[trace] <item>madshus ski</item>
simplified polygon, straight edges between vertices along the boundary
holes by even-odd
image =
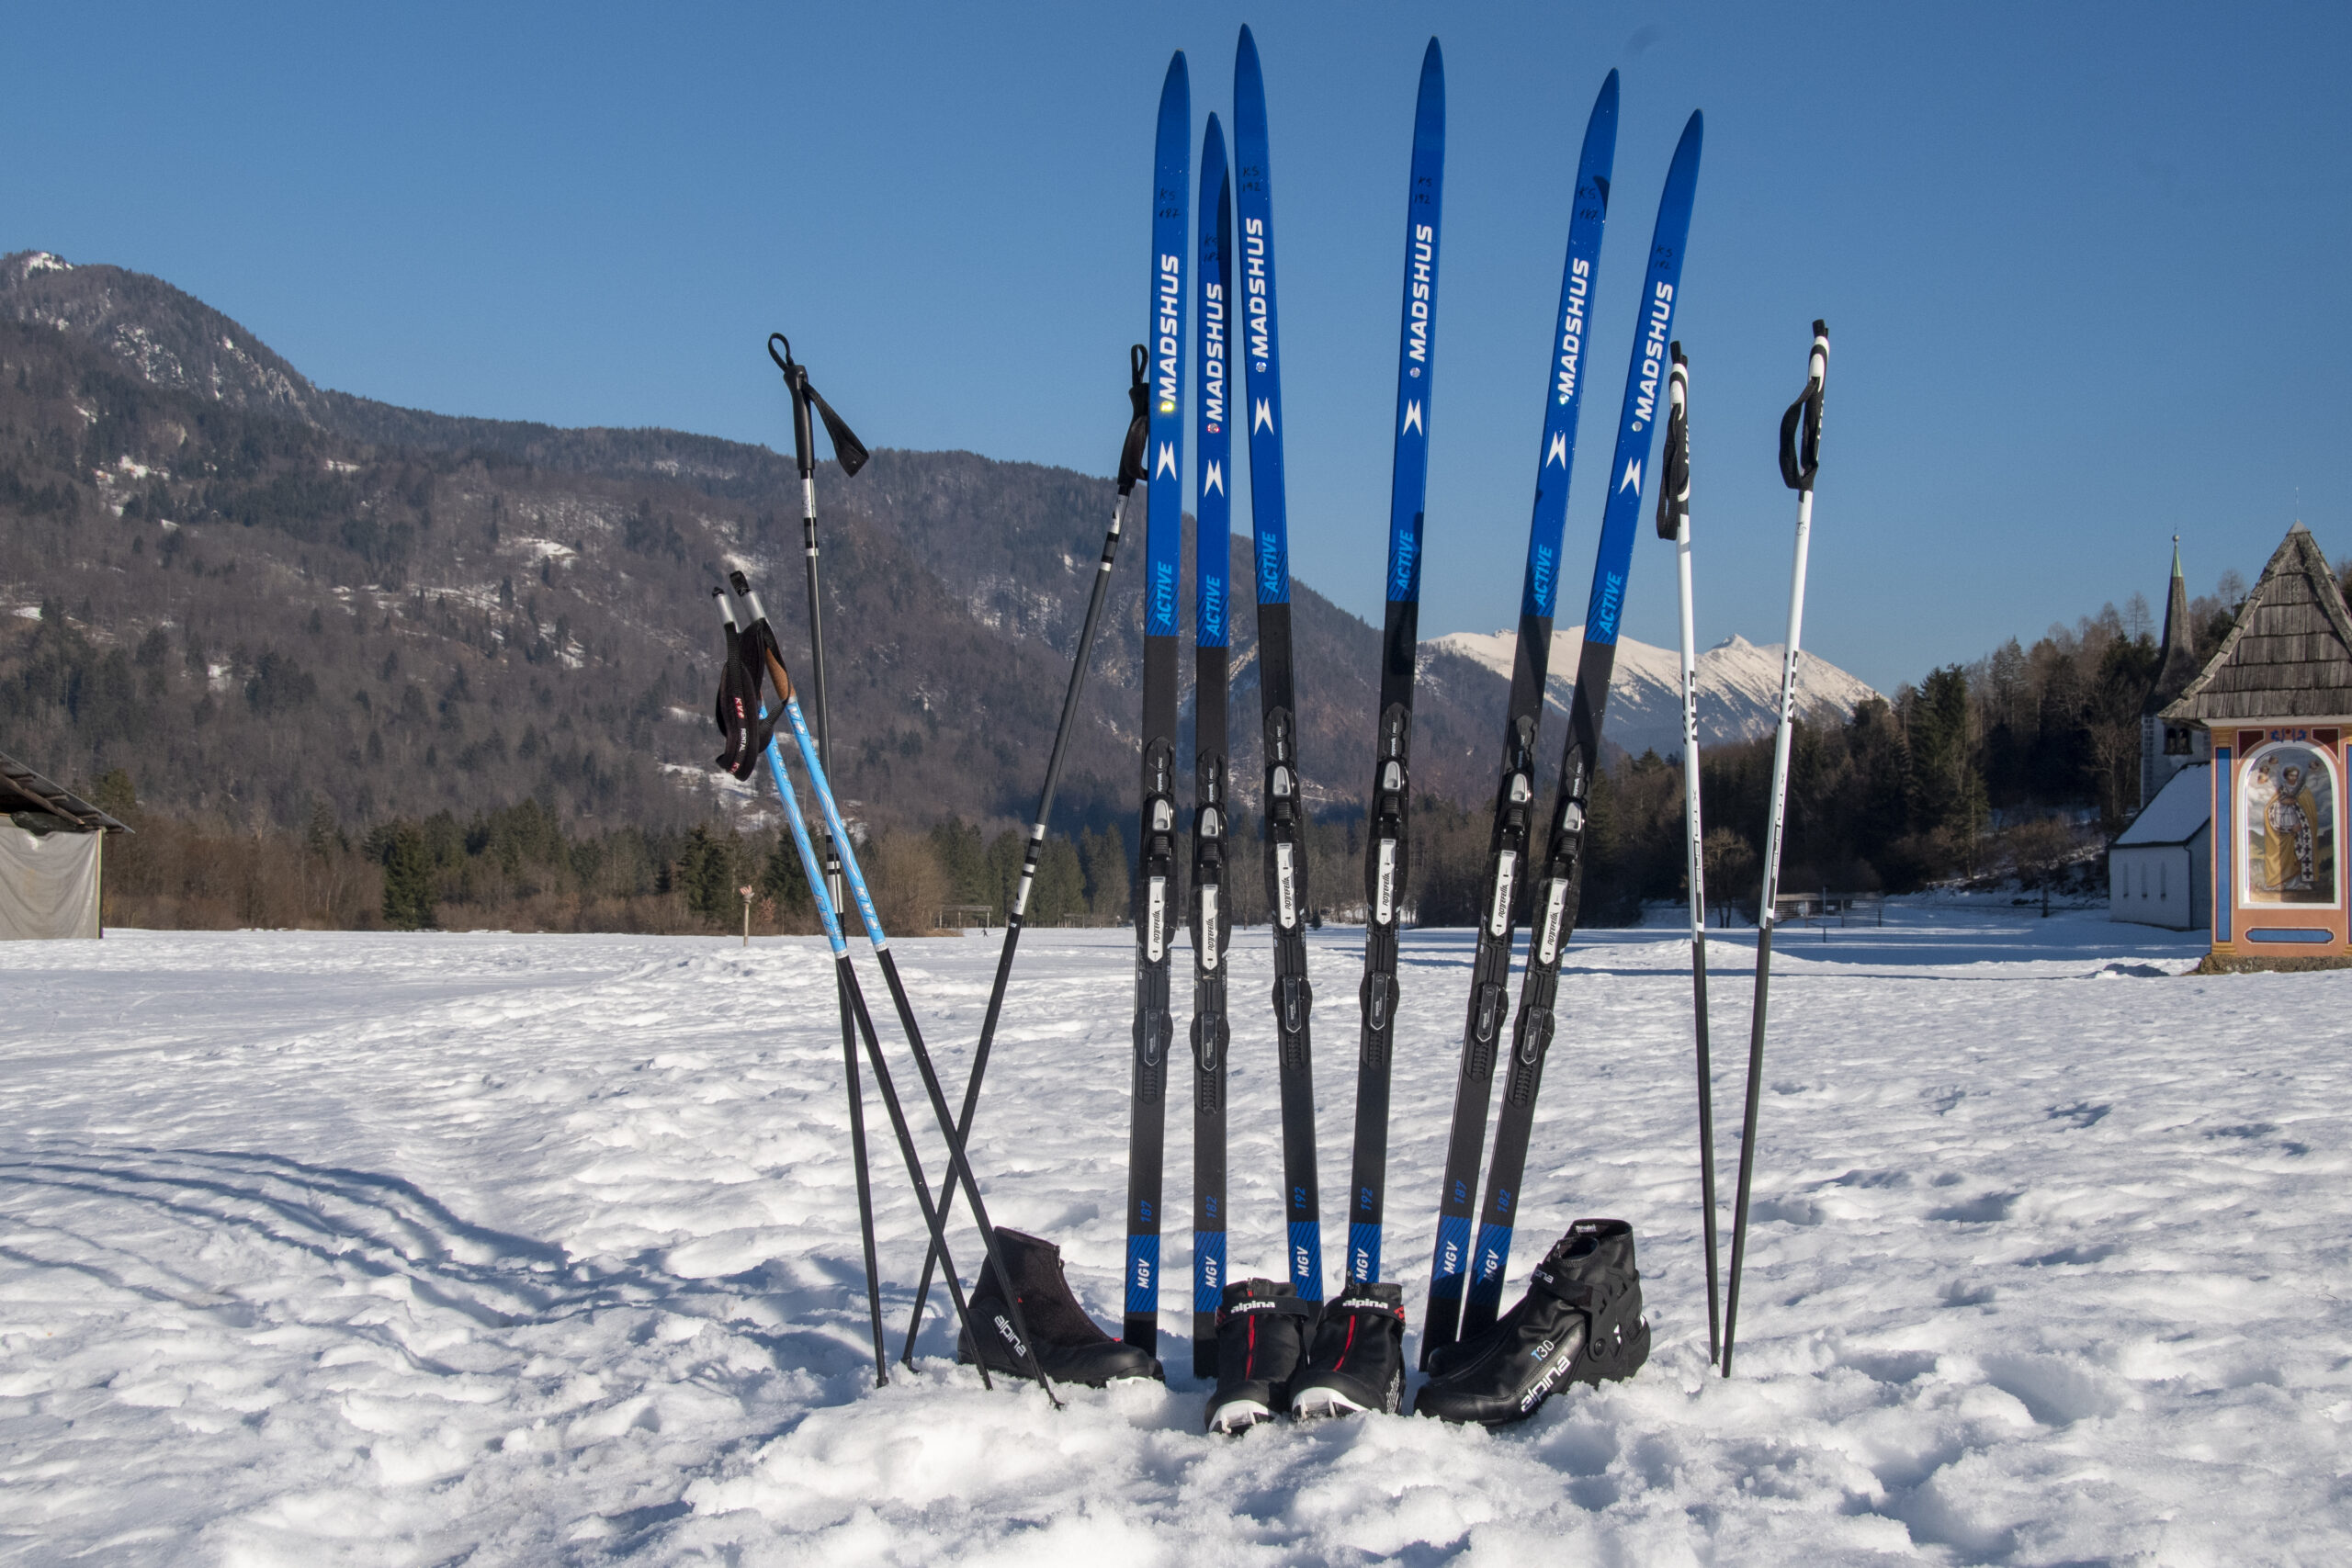
[[[1188,243],[1189,86],[1185,56],[1179,51],[1170,63],[1160,96],[1156,141],[1151,272],[1151,388],[1139,835],[1132,911],[1137,941],[1124,1328],[1125,1341],[1157,1356],[1167,1059],[1174,1031],[1170,995],[1170,908],[1176,877],[1175,745],[1178,700],[1177,619],[1181,562],[1185,250]]]
[[[1228,617],[1230,434],[1227,416],[1230,288],[1231,189],[1222,126],[1214,112],[1207,118],[1201,169],[1198,279],[1200,378],[1195,540],[1195,767],[1189,924],[1193,957],[1194,1015],[1191,1033],[1195,1066],[1193,1373],[1214,1378],[1217,1364],[1216,1320],[1227,1271],[1227,1056],[1229,1036],[1224,958],[1229,942],[1229,909],[1224,900],[1229,646]]]
[[[1456,1336],[1498,1041],[1503,1024],[1517,909],[1515,894],[1527,854],[1534,808],[1535,750],[1546,685],[1561,546],[1583,386],[1588,316],[1607,214],[1619,103],[1618,75],[1610,72],[1589,117],[1579,159],[1558,310],[1554,320],[1537,479],[1494,818],[1440,1209],[1431,1281],[1422,1334],[1421,1362]]]
[[[1408,872],[1409,759],[1436,322],[1446,110],[1442,54],[1433,38],[1425,53],[1417,102],[1409,180],[1379,706],[1365,864],[1366,929],[1347,1265],[1349,1284],[1380,1280],[1399,925]]]
[[[1464,1341],[1487,1330],[1498,1314],[1545,1052],[1554,1037],[1559,964],[1577,915],[1589,790],[1600,760],[1600,742],[1654,427],[1669,404],[1669,341],[1679,289],[1703,135],[1703,115],[1692,112],[1670,164],[1653,234],[1611,475],[1560,776],[1544,856],[1536,870],[1529,949],[1467,1299],[1461,1326]]]
[[[1253,37],[1246,25],[1240,33],[1236,60],[1235,138],[1238,320],[1250,457],[1262,724],[1265,872],[1274,951],[1273,999],[1282,1122],[1288,1272],[1299,1299],[1318,1303],[1324,1295],[1309,1023],[1312,1001],[1304,934],[1310,908],[1292,660],[1291,613],[1268,130],[1262,73]]]

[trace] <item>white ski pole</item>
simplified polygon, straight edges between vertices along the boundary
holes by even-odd
[[[1717,1221],[1704,924],[1705,914],[1700,759],[1697,725],[1697,682],[1690,509],[1687,361],[1678,342],[1670,345],[1669,418],[1664,446],[1665,466],[1657,514],[1657,534],[1676,544],[1679,568],[1683,762],[1686,802],[1687,873],[1690,909],[1703,1237],[1711,1363],[1719,1358],[1721,1339]]]

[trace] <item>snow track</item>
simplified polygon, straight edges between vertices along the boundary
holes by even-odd
[[[117,933],[103,942],[0,946],[0,1562],[164,1563],[869,1562],[1874,1563],[2319,1563],[2352,1555],[2343,1453],[2352,1393],[2352,1162],[2339,1039],[2352,974],[2169,979],[2196,952],[2171,936],[2095,920],[1898,909],[1884,931],[1787,933],[1775,959],[1775,1014],[1738,1380],[1705,1376],[1683,946],[1662,932],[1594,933],[1570,955],[1514,1279],[1574,1216],[1613,1213],[1635,1223],[1657,1349],[1634,1382],[1557,1399],[1534,1421],[1498,1435],[1390,1419],[1262,1427],[1231,1442],[1200,1436],[1197,1385],[1077,1391],[1058,1416],[1032,1390],[981,1391],[935,1311],[919,1373],[871,1388],[829,963],[814,943],[623,938]],[[1029,932],[979,1122],[974,1158],[1002,1223],[1054,1236],[1098,1320],[1117,1321],[1130,941],[1125,932]],[[1418,932],[1404,946],[1392,1190],[1428,1191],[1442,1154],[1468,933]],[[1275,1086],[1264,1021],[1242,1019],[1232,1058],[1234,1263],[1280,1271]],[[950,1084],[960,1084],[995,953],[993,942],[907,942],[900,960]],[[877,1224],[894,1337],[922,1253],[921,1222],[876,1104]],[[1739,933],[1717,934],[1718,1040],[1745,1038]],[[1353,1076],[1327,1050],[1319,1122],[1327,1161],[1345,1147]],[[1431,1218],[1407,1209],[1390,1246],[1418,1306]],[[1318,976],[1352,976],[1361,936],[1328,931],[1313,953]],[[1238,998],[1271,983],[1263,943],[1234,943]],[[1187,1299],[1163,1292],[1164,1347],[1177,1368]],[[1171,1117],[1170,1171],[1187,1170],[1188,1118]]]

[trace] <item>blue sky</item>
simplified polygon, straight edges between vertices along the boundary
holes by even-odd
[[[158,274],[232,314],[324,385],[449,412],[683,429],[788,443],[764,333],[784,328],[867,442],[1109,469],[1123,419],[1125,345],[1145,333],[1152,112],[1170,50],[1189,51],[1195,121],[1228,113],[1237,26],[1253,24],[1269,79],[1296,575],[1367,616],[1380,608],[1406,171],[1416,73],[1428,35],[1443,39],[1451,107],[1423,631],[1502,628],[1515,613],[1572,172],[1586,113],[1607,69],[1623,72],[1623,111],[1569,525],[1563,620],[1582,604],[1646,237],[1674,136],[1693,107],[1709,124],[1678,332],[1693,361],[1694,513],[1702,639],[1780,637],[1793,508],[1771,457],[1779,412],[1801,385],[1809,321],[1826,316],[1835,340],[1806,644],[1883,688],[2162,584],[2171,534],[2181,533],[2193,591],[2233,567],[2250,579],[2298,514],[2334,555],[2352,554],[2352,12],[2341,7],[1735,6],[1265,6],[76,7],[10,3],[0,60],[0,251],[35,246]],[[1624,625],[1631,637],[1673,639],[1671,551],[1644,531]]]

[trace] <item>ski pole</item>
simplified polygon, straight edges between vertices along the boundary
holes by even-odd
[[[1776,893],[1785,829],[1786,803],[1814,488],[1817,467],[1829,344],[1825,321],[1815,320],[1805,389],[1785,412],[1781,428],[1780,463],[1785,485],[1800,493],[1783,673],[1758,914],[1758,942],[1744,1114],[1720,1366],[1724,1377],[1731,1375],[1735,1331],[1747,1232],[1758,1113]]]
[[[963,1181],[989,1266],[1002,1285],[1015,1334],[1023,1346],[1035,1346],[1010,1270],[1001,1261],[996,1234],[961,1142],[956,1137],[956,1123],[899,974],[810,730],[759,601],[740,571],[730,573],[730,584],[752,610],[763,654],[831,838],[839,852],[841,869],[876,958],[947,1150],[951,1176]],[[1061,1405],[1034,1349],[1027,1356],[1037,1384],[1057,1409]],[[965,1325],[976,1348],[982,1342],[967,1320]],[[932,1208],[927,1190],[922,1194],[925,1209]]]
[[[1116,497],[1078,643],[1043,786],[1029,834],[1015,893],[1010,906],[1001,949],[957,1123],[957,1141],[967,1146],[1025,918],[1025,909],[1037,873],[1054,796],[1067,755],[1131,494],[1145,476],[1144,455],[1149,420],[1147,348],[1138,344],[1131,348],[1130,422],[1118,466]],[[925,1311],[936,1257],[926,1255],[900,1360],[912,1366],[912,1348]],[[951,1213],[955,1188],[952,1172],[941,1190],[942,1214]]]
[[[838,994],[842,998],[845,1049],[854,1053],[859,1031],[933,1244],[945,1255],[944,1219],[931,1204],[920,1158],[864,1000],[804,818],[776,743],[770,739],[764,751],[811,894],[833,954]],[[878,1387],[888,1383],[878,1300],[877,1266],[870,1220],[871,1200],[863,1152],[862,1093],[853,1092],[850,1103],[861,1214],[868,1218],[863,1236]],[[719,607],[733,659],[740,632],[721,590],[714,585],[712,593]],[[967,1333],[974,1333],[966,1302],[950,1263],[951,1295]],[[844,1063],[854,1085],[855,1065],[854,1054]],[[993,1387],[984,1364],[980,1369],[984,1387]]]
[[[1690,909],[1703,1236],[1711,1363],[1719,1358],[1721,1338],[1718,1289],[1716,1210],[1704,921],[1703,839],[1697,716],[1697,673],[1689,502],[1690,478],[1687,363],[1679,341],[1671,344],[1670,408],[1657,519],[1658,536],[1676,544],[1679,569],[1683,760],[1686,805],[1687,876]]]
[[[820,754],[830,762],[830,740],[824,671],[814,483],[815,456],[812,408],[824,423],[844,477],[854,477],[869,459],[867,450],[809,380],[806,368],[792,358],[789,340],[779,333],[769,335],[766,349],[784,377],[792,403],[796,462],[802,491],[805,557],[811,646],[811,693]],[[851,995],[845,987],[838,989],[862,1228],[869,1255],[873,1252],[870,1200],[860,1087],[857,1082]],[[822,845],[827,889],[836,912],[842,908],[843,892],[838,852],[829,831]],[[877,1380],[888,1351],[882,1348],[878,1295],[870,1292],[876,1325]]]

